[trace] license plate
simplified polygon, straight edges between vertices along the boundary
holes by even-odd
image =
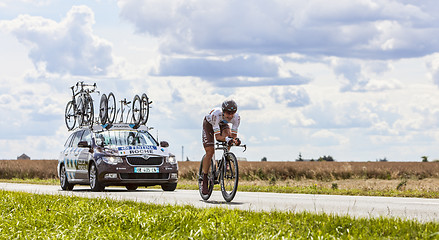
[[[135,173],[159,173],[159,168],[157,167],[135,167],[134,170]]]

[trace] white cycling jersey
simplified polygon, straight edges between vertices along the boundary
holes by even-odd
[[[239,125],[240,123],[240,117],[238,113],[235,113],[234,116],[230,122],[229,122],[223,118],[223,113],[221,109],[222,108],[215,108],[208,113],[205,117],[207,121],[211,124],[213,128],[214,134],[220,134],[220,125],[231,123],[232,125],[231,132],[237,134]]]

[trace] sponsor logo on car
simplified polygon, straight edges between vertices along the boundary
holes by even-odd
[[[122,155],[143,154],[151,154],[155,151],[153,150],[157,150],[157,146],[147,145],[145,146],[130,146],[118,147],[119,154]]]

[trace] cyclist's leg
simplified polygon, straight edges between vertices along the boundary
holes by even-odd
[[[203,172],[204,174],[208,174],[209,169],[211,162],[212,157],[213,159],[214,151],[214,146],[209,146],[204,148],[205,150],[205,154],[203,160]]]
[[[205,150],[205,155],[203,159],[203,173],[207,175],[210,166],[211,160],[214,154],[214,134],[212,124],[208,123],[206,119],[204,119],[203,123],[203,127],[202,136],[203,146]]]

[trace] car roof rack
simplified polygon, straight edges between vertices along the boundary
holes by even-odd
[[[145,125],[138,126],[137,129],[135,124],[125,123],[121,123],[107,124],[109,123],[100,125],[102,124],[85,125],[77,128],[78,129],[90,129],[94,132],[99,132],[113,130],[128,130],[147,131],[153,129],[153,127],[149,127]]]

